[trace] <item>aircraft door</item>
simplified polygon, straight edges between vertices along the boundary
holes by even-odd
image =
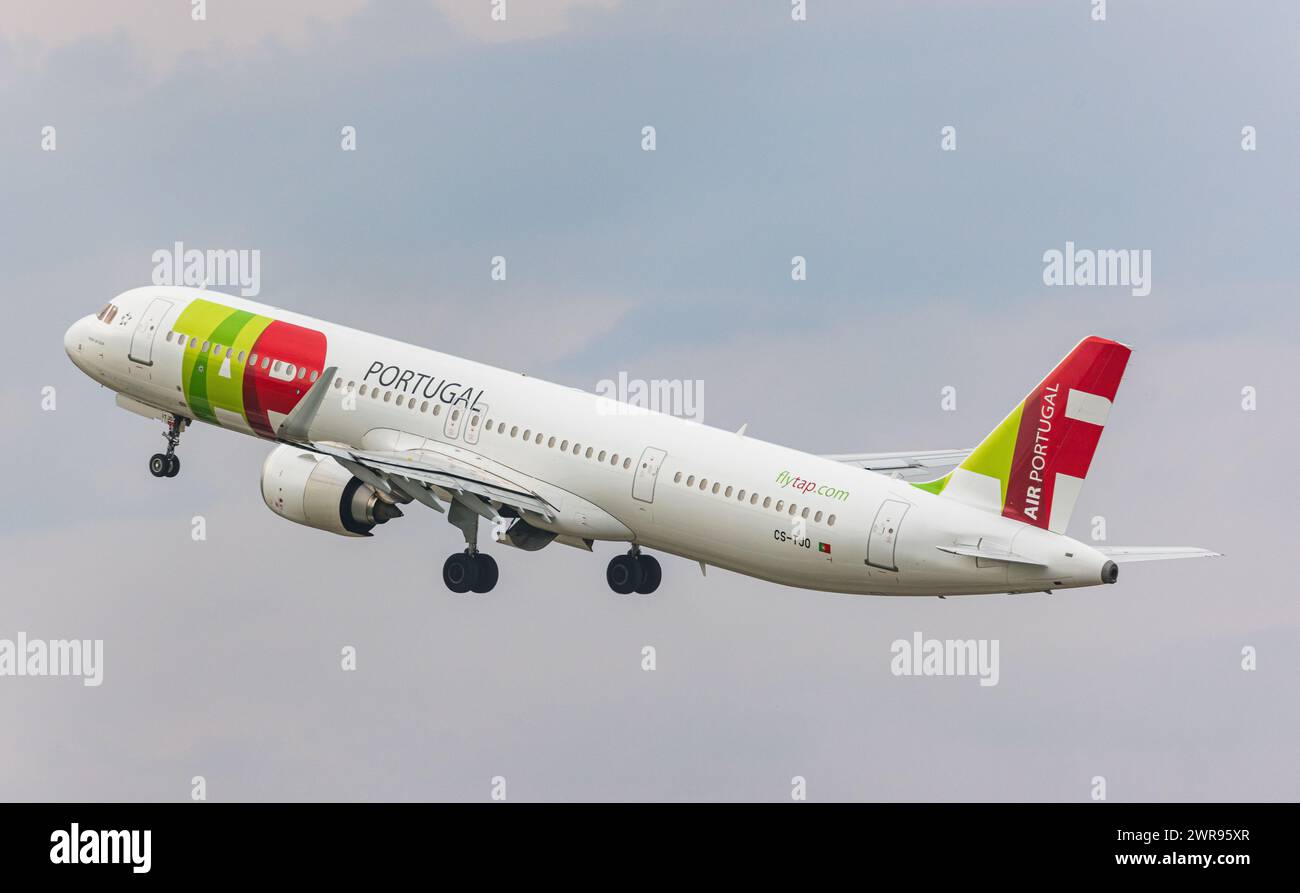
[[[166,314],[172,308],[172,302],[161,298],[153,299],[138,322],[132,338],[128,355],[130,360],[144,365],[152,365],[153,346],[157,330]]]
[[[866,563],[871,566],[891,571],[897,571],[895,552],[899,528],[910,504],[899,500],[887,499],[882,502],[870,531]]]
[[[635,499],[648,503],[653,503],[655,485],[660,468],[666,455],[666,451],[653,447],[646,447],[641,457],[634,477],[632,494]]]

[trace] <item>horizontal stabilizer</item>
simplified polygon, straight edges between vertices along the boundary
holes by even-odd
[[[936,473],[934,469],[945,468],[957,465],[970,455],[971,449],[955,450],[908,451],[881,453],[864,453],[827,455],[822,457],[907,481],[924,479]]]
[[[1015,564],[1043,567],[1043,563],[1013,553],[967,545],[953,545],[951,546],[937,546],[938,550],[952,554],[971,557],[979,559]]]
[[[1193,547],[1105,547],[1096,547],[1098,551],[1117,563],[1126,563],[1146,561],[1195,558],[1222,557],[1222,554],[1205,549]]]

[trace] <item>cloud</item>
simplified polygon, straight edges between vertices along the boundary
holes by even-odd
[[[137,4],[86,0],[65,0],[57,3],[26,3],[13,5],[0,20],[0,41],[8,42],[12,51],[29,65],[44,61],[50,52],[91,41],[124,41],[143,65],[157,74],[172,70],[181,59],[196,53],[238,54],[272,41],[293,47],[302,47],[312,42],[323,30],[339,25],[362,9],[369,0],[311,0],[307,2],[268,3],[257,0],[214,0],[205,4],[206,18],[200,21],[193,18],[194,8],[188,0],[167,0],[142,6]]]

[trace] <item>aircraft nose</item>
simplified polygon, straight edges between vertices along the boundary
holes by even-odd
[[[83,338],[82,334],[85,326],[85,318],[76,321],[65,331],[64,342],[65,351],[73,362],[79,364]]]

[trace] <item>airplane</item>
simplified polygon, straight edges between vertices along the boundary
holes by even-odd
[[[783,585],[844,594],[926,596],[1039,592],[1116,583],[1119,563],[1218,555],[1193,547],[1112,547],[1073,540],[1065,532],[1129,358],[1130,347],[1101,337],[1085,337],[975,448],[818,456],[640,407],[203,288],[151,286],[128,290],[66,330],[64,348],[78,369],[115,393],[118,406],[165,424],[166,450],[149,458],[151,475],[176,477],[180,436],[196,421],[274,443],[260,470],[262,498],[274,513],[296,523],[349,538],[368,537],[418,504],[441,514],[464,535],[465,549],[446,558],[442,580],[453,593],[488,593],[499,580],[498,563],[479,547],[480,521],[490,525],[493,543],[530,552],[558,543],[590,552],[596,542],[626,543],[629,549],[608,562],[606,581],[615,594],[653,594],[663,579],[655,551]]]

